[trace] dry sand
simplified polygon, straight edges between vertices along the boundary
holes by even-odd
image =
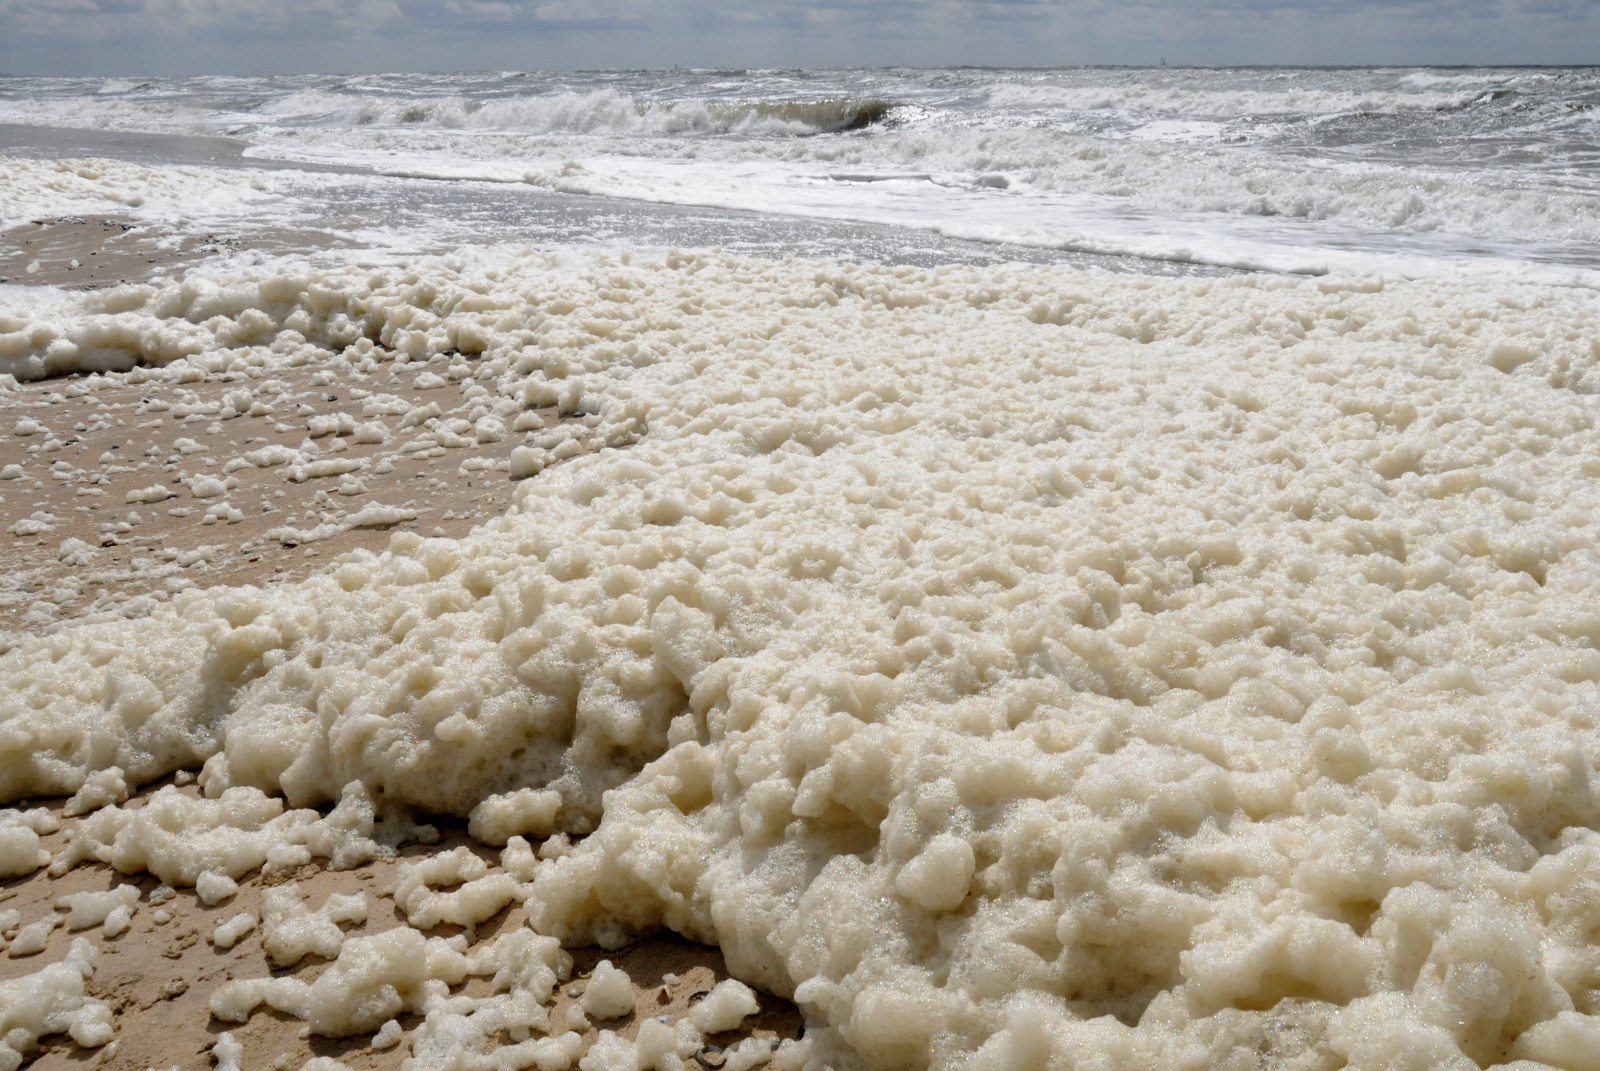
[[[395,526],[454,537],[507,508],[516,486],[501,466],[512,449],[582,415],[542,411],[538,425],[496,441],[465,443],[439,422],[470,415],[484,400],[463,395],[460,383],[417,382],[428,373],[441,380],[449,362],[436,359],[363,374],[347,364],[230,371],[191,383],[137,382],[139,376],[53,378],[0,392],[0,467],[19,465],[24,475],[0,482],[0,541],[7,569],[0,581],[0,650],[12,639],[96,612],[143,613],[156,601],[191,586],[269,584],[303,576],[353,549],[382,550]],[[208,908],[187,888],[165,904],[170,922],[143,902],[126,934],[107,940],[99,927],[75,935],[58,926],[41,954],[0,960],[0,979],[19,977],[63,958],[73,937],[86,936],[103,952],[88,989],[115,1009],[116,1046],[86,1051],[61,1034],[45,1038],[32,1068],[208,1068],[217,1035],[227,1028],[243,1045],[245,1068],[297,1069],[312,1056],[333,1056],[355,1069],[399,1068],[417,1018],[402,1016],[407,1040],[387,1051],[372,1050],[367,1039],[302,1038],[300,1021],[265,1009],[233,1027],[212,1019],[207,1003],[213,990],[228,979],[280,975],[313,978],[326,964],[314,956],[285,971],[270,971],[257,929],[228,951],[210,941],[215,924],[242,911],[258,912],[264,878],[257,872],[229,900]],[[225,242],[158,245],[159,237],[123,221],[67,219],[8,232],[0,249],[0,276],[15,273],[34,283],[80,288],[152,278],[231,247]],[[590,1026],[586,1042],[605,1027],[631,1038],[644,1018],[682,1015],[690,1002],[728,974],[718,951],[664,936],[615,953],[574,948],[574,978],[562,988],[551,1022],[560,1024],[598,960],[609,958],[633,977],[638,998],[633,1016]],[[494,863],[499,853],[471,843],[462,824],[443,820],[440,846],[402,848],[400,858],[338,873],[313,865],[270,881],[298,880],[314,906],[333,893],[367,892],[369,921],[348,931],[370,935],[404,923],[387,894],[404,859],[465,843]],[[160,882],[148,875],[125,877],[100,864],[84,864],[55,879],[42,870],[0,886],[0,909],[18,909],[25,924],[47,915],[61,895],[136,883],[147,901]],[[318,457],[356,460],[365,467],[346,476],[294,480],[288,466],[223,468],[239,454],[276,445],[301,449],[310,438]],[[353,528],[307,545],[283,537],[283,528],[310,529],[370,502],[415,506],[417,517],[400,525]],[[762,994],[762,1011],[734,1034],[707,1039],[726,1046],[742,1036],[797,1037],[802,1019],[790,1003]],[[354,424],[383,423],[390,437],[386,443],[357,443],[349,433],[312,436],[312,420],[344,415]],[[383,394],[416,408],[438,403],[440,420],[406,429],[404,414],[374,412],[361,404]],[[476,929],[475,941],[523,924],[515,905]],[[220,418],[227,394],[248,387],[255,402],[245,415]],[[221,496],[197,499],[191,485],[202,476],[238,481]],[[155,503],[127,502],[128,492],[161,486],[175,496]],[[62,818],[62,830],[43,839],[52,851],[63,845],[78,819]],[[203,524],[208,508],[224,500],[240,515]],[[474,978],[460,990],[477,996],[489,983]],[[715,1048],[701,1052],[702,1067],[720,1066]],[[21,802],[18,806],[43,805],[60,814],[61,800]],[[44,430],[16,434],[21,421],[36,421]],[[431,934],[449,937],[460,929],[445,924]],[[68,539],[87,546],[62,554]]]

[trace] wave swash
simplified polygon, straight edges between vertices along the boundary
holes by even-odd
[[[1162,68],[557,71],[154,79],[18,78],[0,81],[0,123],[240,138],[253,161],[304,161],[456,183],[468,199],[476,181],[519,182],[628,204],[637,201],[767,217],[803,217],[931,231],[969,242],[1278,272],[1485,278],[1595,287],[1600,279],[1599,77],[1593,67],[1412,69]],[[659,244],[726,245],[725,236]],[[405,229],[428,229],[426,214]]]
[[[1157,279],[1050,268],[860,268],[679,254],[486,253],[399,269],[284,270],[85,295],[0,324],[0,362],[19,379],[99,367],[84,388],[327,361],[360,369],[451,354],[451,382],[507,415],[537,405],[590,414],[584,449],[516,450],[517,505],[461,540],[395,533],[385,554],[359,553],[297,585],[185,591],[141,621],[108,615],[13,640],[0,662],[0,793],[10,800],[72,793],[94,812],[55,857],[38,847],[43,812],[8,812],[0,844],[10,874],[92,860],[205,888],[318,856],[345,867],[392,851],[396,830],[432,813],[467,817],[478,840],[507,847],[500,868],[451,852],[411,870],[394,895],[412,926],[346,942],[318,978],[230,982],[211,999],[218,1018],[238,1022],[263,1002],[331,1037],[380,1031],[402,1010],[421,1016],[409,1067],[555,1069],[578,1062],[572,1034],[538,1035],[568,944],[616,946],[662,928],[721,948],[734,975],[801,1005],[811,1029],[770,1056],[776,1068],[1478,1068],[1519,1060],[1577,1071],[1600,1053],[1600,801],[1598,797],[1600,305],[1591,291],[1428,282]],[[83,990],[95,964],[88,945],[18,984],[56,1018],[6,1022],[6,1067],[49,1031],[104,1045],[110,1014]],[[700,1036],[683,1024],[593,1046],[584,1069],[680,1068]],[[417,931],[480,921],[518,901],[530,924],[467,950]],[[128,788],[196,769],[206,799],[165,790],[137,811],[115,804]],[[469,974],[495,975],[493,996],[449,996]],[[538,858],[527,840],[565,834],[575,847]]]

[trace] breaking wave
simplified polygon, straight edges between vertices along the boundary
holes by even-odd
[[[533,135],[606,133],[672,135],[684,134],[807,135],[858,131],[889,121],[897,106],[894,101],[879,98],[757,101],[651,101],[604,89],[587,92],[563,92],[486,100],[455,96],[432,99],[363,97],[356,99],[337,93],[302,91],[262,106],[257,113],[280,121],[290,117],[322,127],[391,127],[432,128]]]

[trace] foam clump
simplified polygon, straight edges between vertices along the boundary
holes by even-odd
[[[403,1029],[397,1020],[391,1019],[384,1023],[377,1033],[372,1038],[370,1043],[372,1048],[381,1051],[393,1048],[399,1044],[403,1037]]]
[[[469,815],[469,833],[477,840],[490,845],[504,845],[513,836],[545,838],[556,830],[556,818],[563,802],[559,793],[550,790],[522,789],[517,791],[492,795],[473,808]]]
[[[19,927],[7,946],[7,955],[12,958],[19,958],[38,954],[46,949],[49,938],[55,929],[63,920],[57,915],[47,915]]]
[[[218,923],[213,932],[212,939],[213,944],[220,949],[230,949],[259,925],[256,916],[247,912],[239,912]]]
[[[26,976],[0,982],[0,1070],[14,1071],[34,1055],[40,1038],[55,1034],[68,1034],[76,1044],[90,1049],[105,1046],[113,1039],[112,1012],[106,1003],[86,996],[85,986],[95,967],[99,954],[86,938],[75,938],[66,959]]]
[[[243,1066],[242,1062],[244,1053],[243,1046],[230,1032],[224,1031],[217,1036],[212,1048],[212,1054],[216,1067],[216,1071],[242,1071]]]
[[[743,983],[731,978],[720,982],[700,1001],[690,1009],[689,1019],[701,1032],[709,1034],[720,1033],[737,1029],[746,1018],[759,1012],[759,1004],[753,991]]]
[[[109,805],[126,801],[129,794],[125,777],[120,769],[114,766],[90,775],[67,801],[63,809],[63,814],[70,817],[93,811]]]
[[[626,972],[612,964],[610,960],[601,960],[592,973],[581,997],[581,1004],[586,1014],[594,1019],[605,1020],[619,1018],[632,1012],[635,1006],[635,997],[631,980]]]
[[[221,898],[229,883],[265,865],[289,870],[321,856],[337,868],[348,868],[372,859],[392,856],[393,848],[375,841],[376,825],[373,805],[361,786],[353,782],[327,817],[310,810],[285,810],[282,801],[249,787],[226,788],[214,799],[194,798],[171,786],[159,790],[136,810],[106,806],[78,824],[51,865],[53,873],[63,873],[81,861],[91,860],[106,863],[123,873],[148,872],[167,882],[188,886],[206,885],[205,894]]]
[[[319,1056],[311,1058],[301,1065],[301,1071],[348,1071],[348,1065],[332,1057]]]
[[[443,922],[468,927],[489,919],[511,903],[527,898],[528,890],[508,873],[489,874],[489,865],[466,847],[459,847],[417,862],[401,864],[393,896],[396,906],[405,914],[408,924],[419,929],[430,929]],[[449,891],[440,891],[439,886],[456,886]]]
[[[345,939],[340,923],[365,923],[368,910],[365,893],[331,894],[319,909],[312,911],[306,903],[306,894],[295,883],[266,889],[262,896],[262,942],[264,950],[276,968],[291,967],[309,954],[328,959],[336,957]]]
[[[395,533],[388,547],[295,585],[182,592],[142,621],[93,622],[21,639],[0,659],[0,799],[72,793],[114,765],[132,786],[203,763],[205,800],[162,791],[139,811],[109,804],[81,821],[53,867],[91,858],[174,882],[378,855],[410,811],[455,815],[507,850],[500,873],[468,850],[409,863],[394,896],[412,926],[471,925],[518,901],[543,938],[613,947],[662,928],[718,946],[741,981],[800,1003],[812,1026],[771,1058],[786,1067],[1225,1066],[1271,1052],[1277,1067],[1571,1060],[1600,1020],[1593,881],[1600,813],[1595,791],[1600,501],[1600,309],[1587,291],[1373,280],[1153,279],[1044,268],[860,268],[715,256],[491,253],[403,270],[283,270],[86,298],[18,331],[6,372],[46,375],[89,353],[153,379],[254,361],[440,361],[436,387],[566,414],[572,430],[524,444],[517,506],[460,540]],[[499,1048],[449,988],[490,963],[406,928],[345,941],[318,980],[254,979],[221,986],[211,1005],[228,1022],[264,1002],[332,1037],[374,1032],[402,1013],[424,1016],[429,1050],[481,1062],[522,1044],[558,1059],[515,981],[480,1018],[517,1042]],[[583,1057],[595,1069],[637,1059],[636,1045],[613,1035]]]
[[[602,1030],[579,1063],[580,1071],[680,1071],[684,1066],[684,1056],[694,1053],[698,1042],[687,1047],[687,1053],[680,1054],[681,1045],[675,1031],[653,1019],[641,1024],[637,1037],[631,1041],[610,1030]]]
[[[201,871],[197,877],[195,883],[196,892],[201,902],[207,906],[213,906],[235,895],[239,887],[237,882],[225,874],[214,871]]]
[[[7,878],[28,874],[52,862],[52,854],[42,846],[40,836],[55,832],[60,828],[58,820],[44,808],[36,808],[26,811],[10,808],[0,811],[0,877]]]
[[[210,1001],[211,1014],[223,1022],[242,1023],[262,1004],[305,1021],[310,1034],[338,1038],[373,1032],[380,1048],[393,1046],[397,1033],[396,1015],[407,1013],[422,1016],[411,1050],[423,1067],[443,1064],[450,1053],[466,1058],[491,1055],[493,1038],[506,1033],[531,1056],[534,1049],[543,1057],[565,1052],[568,1065],[577,1053],[570,1050],[574,1036],[536,1039],[532,1035],[549,1033],[546,1008],[560,980],[569,974],[572,960],[553,939],[518,928],[466,954],[466,939],[427,938],[415,929],[400,927],[377,935],[345,939],[335,961],[311,984],[292,978],[259,978],[229,982],[217,989]],[[493,993],[480,999],[449,992],[469,977],[489,977]],[[516,1068],[531,1065],[507,1061],[515,1054],[501,1048],[486,1062],[477,1059],[471,1066]]]
[[[58,910],[67,910],[66,926],[72,932],[106,924],[113,914],[120,912],[119,918],[128,918],[137,909],[141,894],[137,886],[122,884],[110,890],[101,892],[81,892],[57,898],[54,905]]]

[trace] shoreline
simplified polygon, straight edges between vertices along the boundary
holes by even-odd
[[[0,123],[0,154],[16,154],[48,160],[86,156],[104,156],[157,166],[201,166],[231,169],[289,170],[334,174],[370,174],[370,169],[355,166],[254,158],[245,154],[250,143],[236,138],[182,134],[165,134],[28,124]]]
[[[0,232],[0,284],[53,287],[73,291],[142,284],[196,267],[219,257],[248,253],[274,255],[331,250],[341,244],[336,236],[326,232],[274,229],[226,234],[189,234],[119,215],[45,217]]]
[[[41,160],[99,156],[142,166],[171,166],[349,179],[351,184],[322,186],[277,222],[219,218],[207,225],[220,249],[257,249],[278,255],[326,248],[371,249],[381,256],[443,253],[493,233],[497,242],[604,248],[717,248],[775,260],[787,256],[928,268],[944,264],[1056,264],[1165,278],[1230,277],[1250,271],[1183,260],[1077,251],[1049,246],[977,241],[898,225],[561,192],[521,183],[387,176],[369,168],[244,156],[233,139],[0,124],[0,156],[12,153]],[[395,250],[370,244],[375,235],[392,235],[396,230],[425,235],[419,248]],[[139,219],[160,241],[197,241],[191,228]],[[85,217],[131,219],[111,205],[105,212],[78,213]],[[12,283],[29,283],[20,274],[26,259],[9,271]],[[56,212],[33,212],[38,219],[57,219]]]

